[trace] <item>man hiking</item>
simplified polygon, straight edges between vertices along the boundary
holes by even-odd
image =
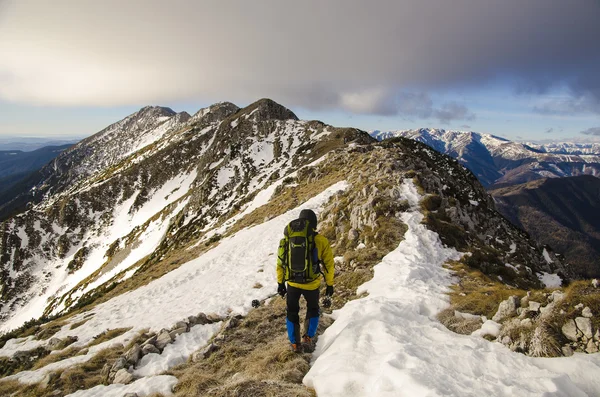
[[[321,282],[321,275],[323,275],[326,283],[326,296],[331,297],[333,293],[334,267],[333,255],[328,239],[316,232],[317,224],[317,217],[311,209],[305,209],[300,212],[299,218],[289,223],[284,230],[284,237],[280,242],[277,263],[277,271],[278,293],[283,297],[287,294],[287,317],[286,321],[289,341],[294,352],[313,351],[313,340],[318,329],[320,311],[319,306],[319,289]],[[300,321],[299,316],[300,305],[299,301],[301,296],[305,298],[307,305],[307,311],[304,323],[304,333],[301,339]]]

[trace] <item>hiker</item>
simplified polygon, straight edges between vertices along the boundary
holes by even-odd
[[[334,292],[333,286],[334,274],[334,263],[332,251],[328,239],[316,232],[317,224],[317,217],[311,209],[303,209],[300,213],[299,218],[289,223],[284,230],[284,238],[280,241],[277,264],[277,271],[278,293],[283,297],[287,294],[287,330],[292,350],[296,352],[306,351],[311,352],[314,348],[314,340],[318,327],[320,311],[319,306],[319,289],[321,282],[321,275],[323,275],[326,283],[326,296],[331,297]],[[301,296],[305,298],[307,305],[307,311],[304,323],[304,333],[301,339],[300,320],[299,315],[300,305],[299,301]]]

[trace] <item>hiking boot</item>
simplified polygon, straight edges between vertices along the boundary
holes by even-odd
[[[300,344],[292,343],[290,346],[291,350],[296,353],[302,353],[302,346]]]
[[[302,338],[302,346],[305,352],[313,352],[314,350],[314,343],[312,339],[312,338],[307,335],[304,335]]]

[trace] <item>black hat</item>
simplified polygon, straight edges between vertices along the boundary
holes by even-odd
[[[312,210],[308,209],[303,209],[300,213],[299,218],[302,219],[307,219],[312,229],[316,230],[317,226],[317,217],[315,213]]]

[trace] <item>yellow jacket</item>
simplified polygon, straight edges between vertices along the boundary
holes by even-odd
[[[319,234],[317,234],[314,241],[318,252],[318,257],[321,262],[326,284],[332,286],[334,281],[334,264],[333,255],[330,244],[327,238]],[[317,278],[309,283],[301,284],[288,281],[288,285],[301,289],[308,290],[313,290],[318,289],[321,283],[321,275],[319,274]],[[277,283],[284,283],[284,268],[280,258],[278,256],[277,263]]]

